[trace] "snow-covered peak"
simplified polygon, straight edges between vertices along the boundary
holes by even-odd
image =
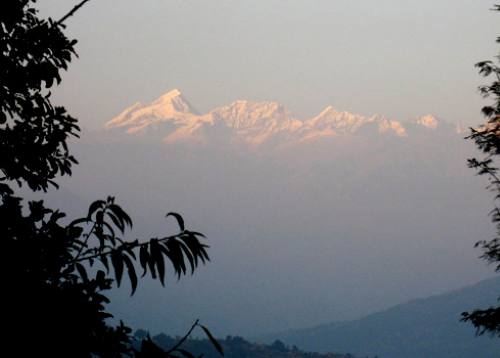
[[[336,132],[354,132],[365,122],[366,118],[363,116],[343,111],[337,111],[333,106],[328,106],[318,115],[305,121],[305,128],[330,129]]]
[[[194,113],[195,111],[188,102],[183,96],[181,92],[177,88],[166,93],[153,102],[152,105],[156,105],[166,110],[171,110],[184,113]]]
[[[338,134],[343,133],[356,133],[362,128],[378,128],[378,133],[392,133],[402,137],[406,136],[406,130],[400,122],[376,115],[368,117],[358,114],[351,113],[346,111],[339,111],[329,105],[318,115],[305,121],[303,131],[315,132],[316,136],[321,135],[321,136]]]
[[[408,135],[406,129],[403,125],[403,124],[398,121],[394,120],[391,120],[383,118],[378,123],[378,128],[380,133],[390,132],[391,131],[395,134],[400,137],[407,137]]]
[[[321,112],[320,113],[317,117],[321,117],[333,115],[337,113],[338,113],[336,109],[333,106],[329,105]]]
[[[270,139],[278,134],[290,133],[302,126],[302,122],[294,118],[292,114],[281,103],[270,101],[257,102],[244,100],[238,100],[228,105],[219,107],[213,110],[209,114],[215,122],[222,122],[235,133],[236,136],[242,138],[244,142],[253,145],[258,145]]]
[[[416,121],[416,123],[430,129],[435,129],[438,127],[439,123],[438,119],[435,117],[431,115],[420,116]]]
[[[182,96],[182,94],[180,90],[176,88],[173,89],[167,92],[158,98],[162,99],[173,98],[177,97]]]
[[[185,99],[177,88],[164,94],[152,102],[145,104],[139,102],[126,109],[110,121],[105,124],[106,128],[126,127],[128,132],[131,133],[142,131],[151,126],[160,122],[169,121],[184,121],[189,117],[193,115],[195,111]]]
[[[284,107],[284,106],[276,102],[256,102],[244,100],[237,100],[231,104],[214,109],[210,113],[215,119],[222,120],[231,128],[242,129],[254,127],[257,125],[266,125],[270,122],[279,123],[288,121],[293,116]]]

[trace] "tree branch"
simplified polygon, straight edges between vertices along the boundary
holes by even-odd
[[[127,242],[119,246],[112,249],[88,256],[80,257],[81,258],[76,258],[72,260],[70,264],[74,264],[80,262],[86,261],[97,258],[102,256],[106,256],[111,254],[122,249],[124,245],[130,245],[130,248],[134,249],[137,248],[150,245],[151,241],[151,240],[146,241],[140,244],[137,240],[132,242]],[[158,239],[158,242],[161,242],[177,238],[179,237],[179,234],[175,235],[174,235],[160,239]]]
[[[63,26],[64,21],[68,18],[74,15],[75,12],[79,10],[82,6],[90,0],[83,0],[78,4],[73,7],[70,11],[59,20],[56,23],[56,25]]]
[[[74,263],[78,262],[80,260],[78,260],[83,251],[86,246],[87,248],[87,244],[91,235],[95,229],[97,223],[95,220],[91,229],[85,236],[85,240],[79,250],[76,256],[75,255]]]
[[[166,354],[169,354],[177,350],[185,341],[190,335],[194,329],[198,324],[199,323],[199,319],[197,319],[191,327],[189,331],[174,345],[171,349],[166,352]]]

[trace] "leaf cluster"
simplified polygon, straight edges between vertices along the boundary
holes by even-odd
[[[141,241],[137,239],[130,241],[125,241],[123,237],[127,228],[132,228],[132,220],[124,210],[116,204],[113,197],[109,197],[105,200],[99,200],[92,203],[85,218],[77,219],[70,223],[69,228],[82,235],[82,240],[78,240],[72,251],[73,256],[69,263],[79,270],[84,279],[87,275],[87,271],[83,264],[87,263],[92,267],[97,261],[105,268],[107,276],[112,270],[118,286],[121,284],[124,273],[129,277],[132,295],[136,290],[138,282],[136,262],[139,262],[142,272],[141,278],[148,275],[165,285],[166,265],[169,261],[178,280],[183,275],[189,273],[193,274],[200,263],[206,263],[209,259],[207,252],[208,246],[199,240],[205,238],[203,234],[185,229],[183,217],[176,213],[168,213],[166,217],[174,216],[179,226],[180,232],[175,235]],[[85,227],[90,228],[86,233]]]
[[[479,150],[483,152],[484,157],[480,159],[474,158],[468,160],[468,166],[476,170],[478,174],[486,176],[489,182],[488,188],[494,195],[495,206],[490,213],[491,220],[496,225],[496,237],[490,240],[482,240],[476,243],[476,247],[480,247],[482,251],[481,258],[491,264],[495,264],[495,270],[500,273],[500,209],[497,203],[500,199],[500,179],[497,174],[498,170],[498,161],[500,154],[500,51],[497,59],[498,63],[491,61],[483,61],[476,64],[480,74],[485,77],[493,77],[493,82],[479,87],[479,91],[484,98],[492,99],[491,103],[481,108],[487,122],[478,128],[471,128],[471,133],[467,138],[473,140]],[[478,309],[471,312],[464,312],[461,320],[471,322],[476,328],[479,335],[487,332],[500,337],[500,306]],[[500,11],[500,5],[495,5],[493,10]],[[500,44],[500,36],[495,41]]]
[[[49,185],[58,186],[53,179],[58,175],[71,174],[72,165],[77,163],[75,158],[70,154],[67,145],[68,137],[78,137],[79,128],[76,119],[70,116],[62,106],[54,106],[50,99],[51,95],[49,88],[61,82],[61,70],[66,70],[70,61],[76,54],[74,48],[76,41],[68,39],[62,31],[62,27],[51,19],[40,19],[37,15],[37,11],[33,6],[34,0],[15,1],[2,1],[0,5],[0,167],[2,173],[0,180],[0,194],[11,191],[5,182],[14,180],[19,185],[26,183],[32,190],[47,190]]]
[[[100,271],[95,275],[85,275],[74,265],[69,264],[73,257],[73,253],[79,246],[80,231],[61,224],[64,214],[58,211],[45,208],[42,202],[30,202],[28,214],[24,215],[20,199],[10,196],[4,199],[0,209],[0,216],[3,220],[0,229],[3,244],[2,253],[4,300],[3,304],[10,314],[4,317],[4,325],[10,330],[6,336],[15,356],[30,356],[34,351],[41,356],[51,353],[56,356],[90,357],[90,352],[103,357],[118,357],[127,352],[130,339],[130,329],[122,324],[116,327],[109,326],[105,321],[112,316],[104,309],[109,300],[103,293],[111,288],[112,280]]]
[[[116,327],[111,327],[106,321],[113,316],[105,310],[109,300],[105,292],[111,289],[114,281],[119,285],[124,275],[129,277],[132,295],[138,284],[137,266],[141,266],[143,276],[148,275],[164,284],[167,270],[166,263],[170,262],[175,276],[179,278],[183,275],[194,272],[198,265],[209,261],[206,250],[208,246],[200,241],[202,234],[185,229],[183,219],[179,214],[169,213],[167,217],[174,216],[181,230],[178,234],[158,239],[128,241],[123,238],[126,228],[132,227],[132,221],[126,212],[116,204],[112,197],[94,202],[90,207],[87,216],[73,221],[67,225],[60,223],[66,215],[59,211],[46,208],[41,201],[29,203],[28,214],[23,214],[22,199],[9,195],[4,197],[0,210],[0,216],[4,220],[0,228],[0,234],[3,239],[2,261],[5,267],[3,272],[9,272],[4,283],[9,293],[6,305],[16,313],[5,325],[23,332],[27,321],[29,329],[38,332],[29,340],[34,340],[42,346],[50,344],[50,351],[63,355],[88,357],[92,355],[103,357],[120,357],[124,355],[143,357],[150,357],[141,350],[131,350],[132,339],[131,330],[122,323]],[[210,336],[209,330],[195,322]],[[146,344],[144,350],[154,349]],[[163,357],[171,356],[164,352]]]

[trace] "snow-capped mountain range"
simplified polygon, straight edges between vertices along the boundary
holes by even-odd
[[[375,133],[404,137],[411,135],[411,130],[417,128],[428,130],[435,130],[441,127],[454,128],[450,125],[429,114],[406,122],[389,119],[380,115],[365,116],[335,109],[331,105],[315,116],[304,120],[297,118],[281,104],[267,101],[259,102],[239,100],[212,110],[204,114],[198,114],[178,89],[173,89],[149,104],[136,103],[105,124],[106,129],[120,128],[131,134],[152,133],[159,134],[165,143],[172,143],[182,141],[206,141],[216,133],[228,135],[231,141],[242,141],[252,146],[257,146],[270,141],[279,140],[294,143],[305,142],[327,137],[333,137],[344,134],[353,134],[365,129]]]

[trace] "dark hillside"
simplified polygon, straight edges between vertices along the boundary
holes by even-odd
[[[303,349],[325,352],[333,350],[348,352],[362,356],[375,355],[385,358],[478,358],[490,358],[500,357],[500,339],[486,336],[476,337],[472,326],[459,321],[462,312],[475,307],[485,307],[495,304],[500,292],[500,278],[496,277],[458,290],[427,298],[414,300],[394,307],[385,311],[373,314],[359,320],[322,325],[308,329],[285,332],[268,337],[267,341],[279,339],[288,344],[293,344]]]

